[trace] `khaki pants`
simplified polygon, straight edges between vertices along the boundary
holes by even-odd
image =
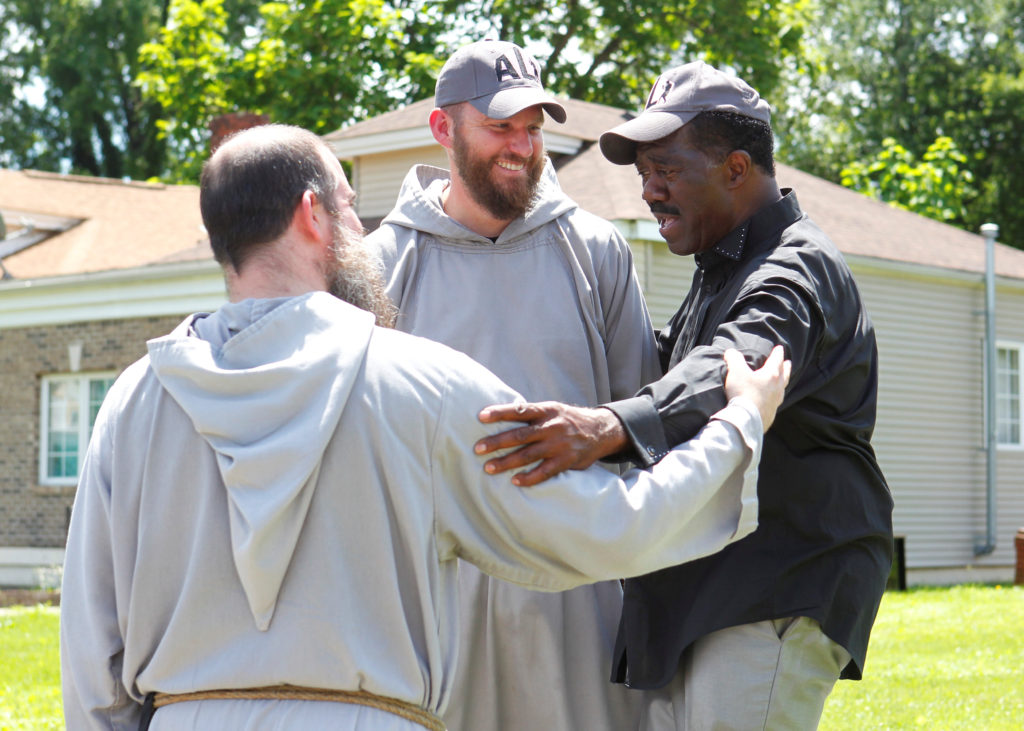
[[[790,617],[727,628],[701,638],[684,653],[680,670],[669,685],[656,691],[649,691],[640,727],[644,731],[811,731],[817,728],[826,699],[850,657],[846,650],[825,636],[817,622],[805,617]]]

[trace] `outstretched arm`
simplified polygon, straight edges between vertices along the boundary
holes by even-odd
[[[476,414],[489,402],[513,401],[515,397],[488,375],[469,367],[453,373],[443,392],[445,399],[430,440],[430,459],[416,461],[429,466],[435,511],[434,531],[439,559],[445,561],[458,557],[471,562],[492,576],[546,591],[562,591],[584,583],[644,574],[708,555],[749,534],[757,526],[757,474],[763,430],[758,407],[746,398],[735,398],[691,440],[674,448],[650,470],[630,470],[622,476],[594,466],[587,470],[565,472],[536,487],[520,489],[510,484],[506,475],[490,475],[481,469],[482,461],[469,454],[474,442],[496,426],[466,423],[466,414]]]
[[[585,469],[598,460],[621,451],[628,445],[626,432],[615,413],[605,408],[582,408],[554,402],[536,403],[520,403],[492,406],[481,411],[479,418],[484,423],[507,421],[522,422],[526,425],[480,440],[475,446],[477,454],[488,454],[500,449],[516,449],[512,453],[485,462],[485,471],[496,473],[521,468],[539,461],[534,468],[517,473],[511,480],[518,486],[535,485],[567,469]],[[773,421],[789,378],[791,364],[783,358],[782,346],[776,346],[763,366],[756,371],[752,371],[738,350],[727,350],[725,356],[728,372],[725,384],[726,398],[741,396],[749,398],[759,409],[765,428]]]

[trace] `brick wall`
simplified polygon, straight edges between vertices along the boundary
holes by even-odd
[[[0,329],[0,547],[63,547],[66,541],[67,518],[74,499],[75,487],[40,486],[38,476],[40,429],[40,401],[42,376],[70,373],[68,346],[75,341],[83,343],[80,371],[120,371],[145,354],[145,340],[167,333],[182,320],[183,316],[128,319],[39,327]]]

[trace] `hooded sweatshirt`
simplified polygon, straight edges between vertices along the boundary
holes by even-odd
[[[384,259],[389,294],[400,308],[398,328],[450,345],[479,361],[532,401],[553,400],[588,406],[628,397],[661,375],[650,319],[638,283],[629,246],[612,224],[581,209],[561,189],[551,163],[546,164],[533,206],[491,242],[446,215],[440,199],[449,181],[448,171],[421,164],[406,175],[396,206],[366,242]],[[492,728],[513,731],[557,730],[617,731],[636,727],[641,693],[609,684],[614,643],[622,605],[622,591],[618,581],[583,587],[561,595],[543,594],[493,580],[466,566],[460,575],[461,609],[465,619],[453,699],[445,719],[454,731]]]
[[[601,470],[575,473],[536,490],[519,490],[504,477],[485,474],[471,444],[489,431],[474,418],[480,407],[518,395],[469,358],[429,341],[374,327],[372,316],[322,292],[299,297],[228,304],[209,316],[191,316],[170,335],[149,342],[149,355],[128,368],[113,385],[97,417],[73,511],[65,564],[61,625],[64,706],[68,729],[135,729],[142,699],[150,691],[175,693],[284,684],[373,692],[440,712],[448,701],[457,642],[456,556],[508,580],[555,591],[599,578],[644,572],[706,553],[749,532],[756,520],[755,482],[761,423],[752,407],[737,399],[675,462],[624,480]],[[330,702],[194,701],[160,708],[151,728],[411,729],[414,723],[375,709]],[[697,526],[683,541],[679,524]]]

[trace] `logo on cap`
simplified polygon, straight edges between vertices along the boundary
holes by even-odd
[[[674,86],[674,82],[660,75],[653,86],[648,98],[645,108],[646,109],[658,104],[666,102],[669,94]],[[656,97],[660,86],[662,92]]]
[[[540,71],[539,64],[531,56],[530,60],[525,59],[518,47],[514,47],[513,51],[519,66],[518,73],[506,54],[499,55],[495,61],[495,69],[496,79],[499,84],[505,81],[506,77],[516,80],[524,78],[540,83]]]

